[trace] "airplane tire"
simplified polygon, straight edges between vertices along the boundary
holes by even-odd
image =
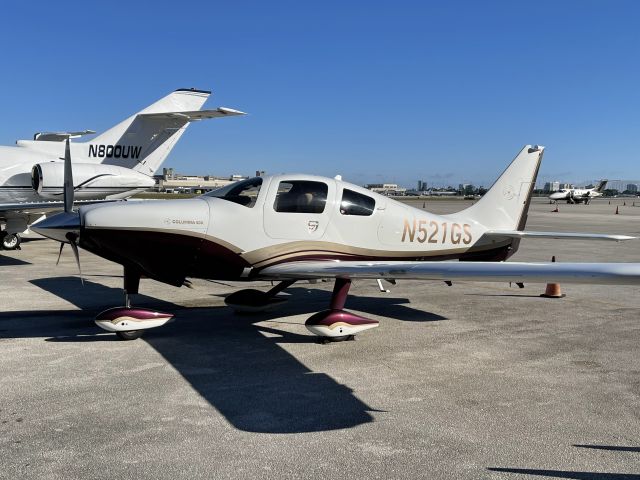
[[[134,330],[132,331],[120,331],[116,332],[116,335],[122,340],[128,341],[131,340],[135,340],[139,338],[144,334],[144,330]]]
[[[3,250],[15,250],[19,248],[21,241],[21,237],[17,234],[10,234],[5,232],[1,232],[0,235],[1,239],[0,244]]]

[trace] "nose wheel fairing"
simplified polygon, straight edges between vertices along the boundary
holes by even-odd
[[[102,312],[96,317],[95,322],[100,328],[110,332],[129,332],[149,329],[164,325],[169,322],[174,318],[173,314],[161,312],[144,308],[133,308],[124,306],[111,308]]]

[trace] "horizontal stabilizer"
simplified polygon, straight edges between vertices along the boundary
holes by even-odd
[[[34,141],[49,141],[60,142],[64,141],[68,138],[77,138],[82,136],[87,135],[95,134],[96,132],[92,130],[83,130],[85,131],[69,132],[39,132],[34,135]]]
[[[626,241],[639,238],[631,236],[614,234],[581,233],[573,232],[544,232],[528,231],[506,230],[491,230],[493,231],[488,231],[483,235],[490,237],[498,237],[502,238],[506,237],[513,238],[536,238],[559,239],[592,240]]]
[[[212,110],[182,111],[170,112],[148,113],[138,114],[142,117],[153,118],[170,118],[183,119],[188,122],[206,119],[240,115],[246,115],[246,113],[241,111],[223,107],[219,107],[219,108]]]
[[[302,279],[325,278],[374,279],[384,278],[421,280],[499,282],[557,283],[640,285],[640,263],[535,263],[513,262],[408,262],[322,261],[303,261],[273,265],[259,272],[259,278],[272,279]]]

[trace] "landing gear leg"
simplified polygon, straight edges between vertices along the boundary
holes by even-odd
[[[173,315],[143,308],[131,308],[131,295],[138,293],[141,272],[136,268],[125,267],[124,272],[124,306],[109,309],[102,312],[97,316],[95,321],[97,325],[106,330],[111,332],[115,332],[118,337],[123,340],[134,340],[141,337],[144,333],[146,329],[162,326],[173,319]]]
[[[131,311],[131,299],[130,295],[134,294],[138,294],[140,278],[139,273],[125,267],[124,270],[124,287],[123,291],[124,297],[124,308]],[[139,338],[144,334],[145,330],[142,329],[138,330],[116,331],[116,335],[123,340],[134,340]]]
[[[348,312],[344,308],[351,284],[351,279],[336,278],[330,304],[330,309],[315,314],[306,321],[305,325],[310,332],[322,338],[325,342],[330,341],[336,341],[353,340],[356,334],[362,331],[377,327],[379,322]]]

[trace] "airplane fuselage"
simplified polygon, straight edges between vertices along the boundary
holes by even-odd
[[[23,147],[0,146],[0,203],[38,202],[60,200],[63,192],[62,177],[62,162],[61,157],[64,153],[64,142],[34,142],[28,141],[29,144],[44,144],[36,149]],[[89,175],[97,178],[93,181],[85,182],[83,186],[78,186],[82,178],[77,181],[77,200],[89,200],[105,198],[123,198],[144,190],[155,184],[149,176],[133,172],[124,172],[127,176],[136,178],[124,178],[121,174],[116,182],[105,183],[105,176]],[[120,167],[106,166],[99,167],[101,158],[95,159],[86,154],[91,149],[91,144],[72,144],[71,148],[74,155],[74,162],[83,164],[89,168],[118,169]],[[58,168],[50,182],[38,191],[33,185],[33,168],[37,165],[54,166]]]
[[[443,216],[421,210],[340,180],[304,175],[282,175],[259,179],[259,192],[251,192],[253,196],[231,195],[227,198],[207,195],[189,200],[164,201],[160,210],[156,201],[115,206],[102,205],[98,208],[82,207],[81,212],[80,247],[130,268],[139,269],[142,274],[170,284],[181,285],[186,277],[235,280],[255,280],[263,268],[280,263],[298,260],[441,260],[461,258],[471,260],[503,260],[512,254],[517,243],[510,239],[486,241],[482,238],[487,229],[476,222],[462,218],[456,214]],[[321,200],[314,205],[314,195]]]
[[[606,187],[607,180],[601,180],[597,186],[593,188],[583,189],[578,188],[562,189],[556,192],[554,192],[548,197],[552,200],[557,201],[565,200],[569,203],[583,203],[588,204],[591,199],[603,196],[602,190]]]

